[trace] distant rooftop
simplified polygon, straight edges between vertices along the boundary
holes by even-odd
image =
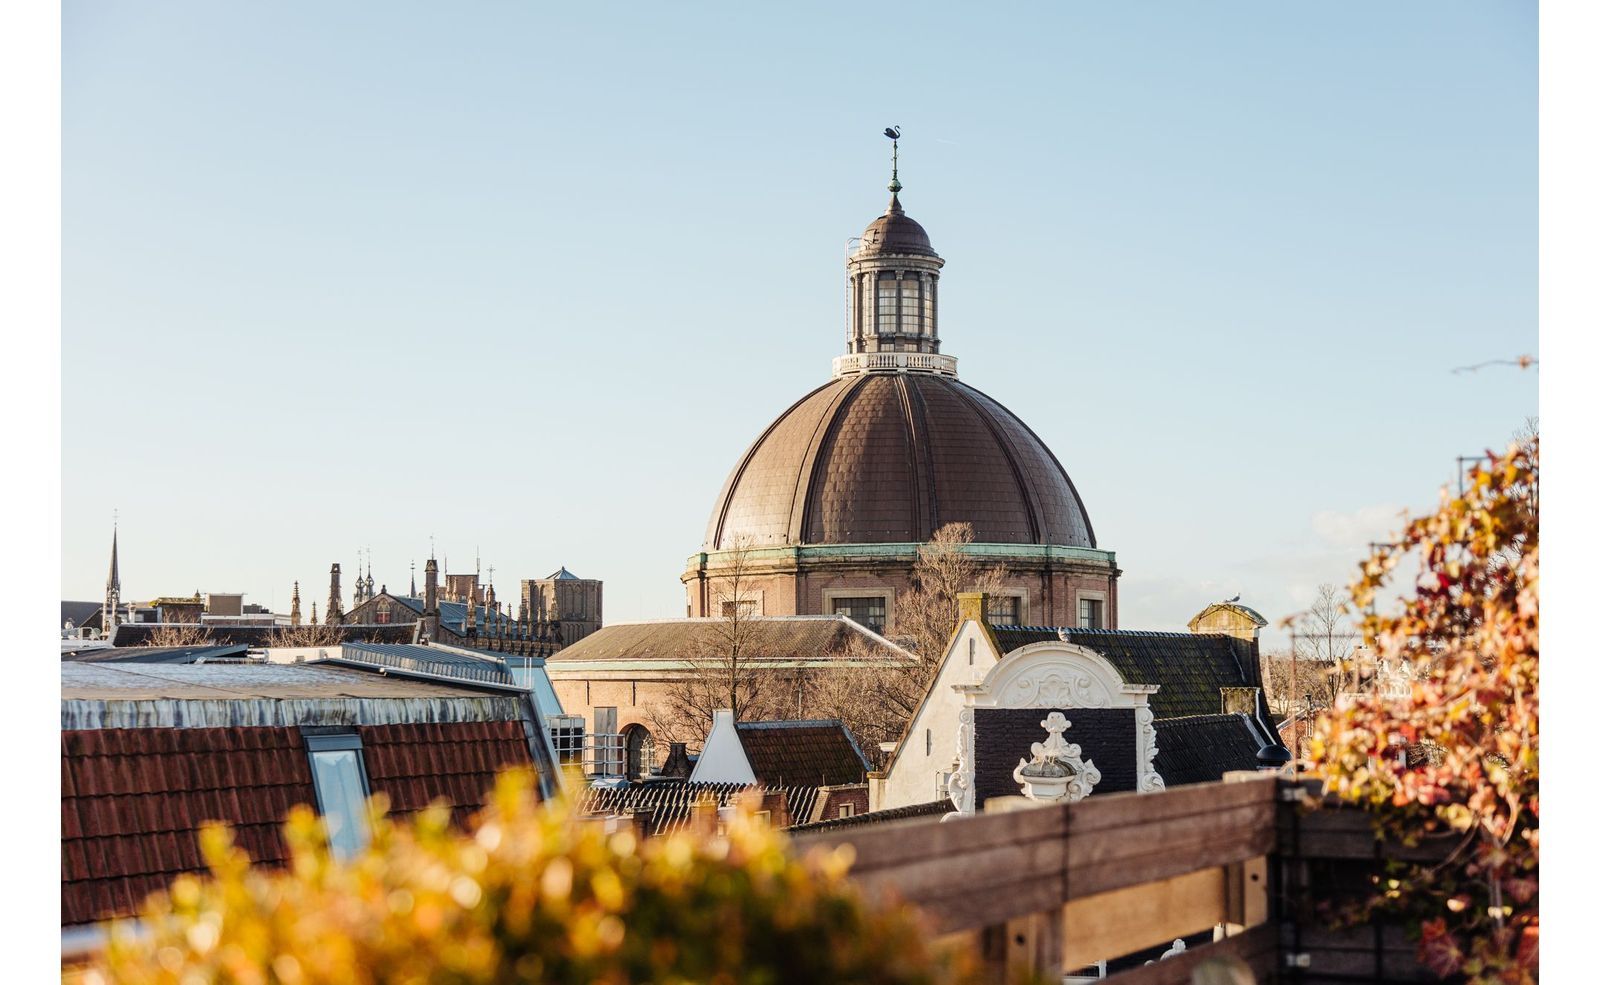
[[[81,662],[158,664],[185,664],[206,663],[219,660],[242,661],[248,659],[248,647],[243,644],[207,644],[203,645],[163,647],[157,646],[141,647],[103,647],[63,653],[62,660]]]
[[[456,697],[483,694],[482,689],[469,683],[441,682],[320,664],[149,664],[70,662],[61,664],[62,700],[216,700],[239,701],[287,699]]]
[[[724,620],[713,618],[681,618],[610,624],[559,651],[549,659],[552,669],[582,661],[647,661],[680,660],[715,651],[726,632]],[[754,659],[772,661],[834,659],[853,638],[869,647],[876,660],[916,659],[909,651],[843,615],[749,617],[743,624],[744,652]]]

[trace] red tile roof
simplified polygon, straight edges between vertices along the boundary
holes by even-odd
[[[452,806],[455,821],[460,824],[483,805],[485,792],[493,785],[496,772],[508,766],[532,765],[527,735],[521,720],[447,724],[403,724],[360,727],[365,763],[372,790],[388,793],[391,813],[399,815],[417,811],[442,798]]]
[[[279,864],[287,857],[279,826],[290,805],[315,802],[311,771],[297,728],[152,728],[62,731],[62,924],[73,925],[134,912],[147,894],[166,887],[177,874],[203,868],[195,835],[202,821],[217,819],[234,823],[237,843],[261,863]]]
[[[147,728],[63,730],[62,735],[62,922],[65,927],[134,913],[147,894],[166,887],[177,874],[203,868],[195,835],[204,820],[223,820],[233,825],[237,843],[259,863],[282,865],[287,855],[280,828],[288,809],[296,803],[316,804],[308,757],[298,728],[238,727],[234,728]],[[523,722],[519,720],[467,723],[359,726],[371,789],[388,794],[395,814],[410,813],[441,797],[453,807],[457,822],[480,807],[499,767],[532,763]]]

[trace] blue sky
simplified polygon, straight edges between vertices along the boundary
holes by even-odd
[[[283,608],[295,578],[308,598],[325,598],[327,567],[371,546],[377,579],[399,588],[433,538],[459,572],[478,549],[501,589],[561,566],[605,581],[608,620],[682,614],[680,574],[728,468],[768,421],[825,376],[842,343],[843,247],[884,207],[889,123],[902,125],[902,200],[945,258],[941,335],[966,380],[1010,406],[1053,447],[1123,568],[1122,625],[1174,629],[1209,601],[1239,593],[1274,620],[1306,603],[1320,580],[1341,583],[1401,509],[1428,507],[1462,455],[1501,445],[1538,406],[1535,370],[1451,370],[1537,348],[1537,19],[1531,2],[1056,4],[1012,8],[707,5],[186,4],[69,2],[63,8],[63,596],[100,597],[113,509],[121,512],[124,597],[237,589]]]

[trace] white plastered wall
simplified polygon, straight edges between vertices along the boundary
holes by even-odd
[[[728,709],[720,709],[715,712],[713,725],[689,781],[697,783],[726,783],[753,784],[756,778],[738,735],[732,711]]]
[[[957,630],[927,699],[918,710],[884,778],[871,784],[871,811],[924,804],[945,798],[940,789],[940,775],[952,771],[958,751],[959,714],[967,701],[955,687],[980,683],[1001,657],[978,622],[967,620]]]

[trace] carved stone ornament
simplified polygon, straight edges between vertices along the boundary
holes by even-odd
[[[1021,759],[1012,777],[1021,786],[1023,795],[1030,799],[1043,802],[1076,802],[1087,796],[1102,777],[1092,760],[1086,761],[1081,758],[1081,747],[1065,740],[1062,734],[1072,724],[1059,712],[1051,712],[1040,724],[1048,734],[1045,742],[1032,744],[1033,759]]]
[[[975,745],[974,734],[975,708],[1130,708],[1135,711],[1136,737],[1136,792],[1147,793],[1164,790],[1165,782],[1153,766],[1157,750],[1153,713],[1148,706],[1149,698],[1160,686],[1126,682],[1108,659],[1081,644],[1052,640],[1028,645],[1005,655],[978,684],[954,686],[965,697],[966,705],[960,712],[955,767],[948,780],[948,793],[957,811],[946,817],[973,813],[976,808]],[[1098,770],[1073,800],[1086,796],[1100,779]],[[1078,747],[1066,743],[1077,756]],[[1045,744],[1035,744],[1035,752]]]
[[[1136,761],[1138,765],[1137,792],[1144,793],[1162,792],[1165,788],[1164,780],[1155,769],[1153,763],[1158,752],[1153,712],[1146,704],[1136,708],[1135,716],[1137,731],[1138,753]]]
[[[949,797],[957,810],[944,818],[975,813],[974,757],[973,750],[974,737],[973,733],[974,709],[970,705],[960,710],[959,717],[957,760],[948,781]]]

